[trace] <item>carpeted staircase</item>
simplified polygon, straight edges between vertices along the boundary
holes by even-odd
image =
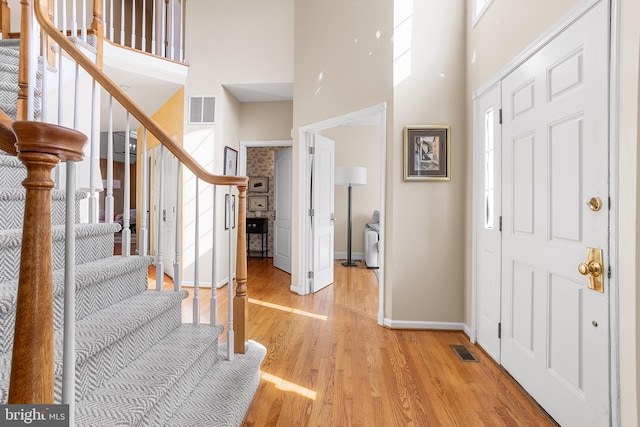
[[[153,259],[145,256],[113,257],[114,235],[121,227],[117,224],[78,224],[76,230],[76,411],[76,426],[236,426],[241,424],[260,380],[260,365],[267,351],[262,345],[249,341],[245,355],[236,354],[232,361],[226,361],[226,343],[218,345],[218,337],[222,332],[222,326],[181,324],[181,302],[188,292],[147,290],[147,270]],[[25,192],[21,184],[27,172],[16,157],[0,152],[0,403],[7,403],[13,338]],[[54,307],[55,403],[61,402],[64,255],[65,193],[53,189],[52,200],[52,236]],[[0,82],[0,109],[12,98],[3,91],[11,85]],[[4,56],[10,49],[0,43],[0,64],[8,63]],[[76,196],[76,223],[79,216],[78,203],[86,194],[78,192]],[[2,80],[11,73],[3,69],[0,73]]]

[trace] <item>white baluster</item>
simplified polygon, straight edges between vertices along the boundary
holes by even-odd
[[[175,248],[174,271],[174,290],[178,291],[182,289],[181,276],[181,233],[182,229],[181,224],[181,179],[180,181],[182,163],[178,161],[178,165],[176,175],[176,196],[175,235]]]
[[[76,163],[69,160],[66,164],[66,209],[65,232],[65,269],[64,314],[63,345],[64,349],[63,358],[62,403],[69,405],[69,425],[74,425],[75,387],[75,292],[75,198],[76,176]]]
[[[194,253],[194,289],[193,312],[193,324],[200,324],[200,310],[199,287],[199,242],[200,238],[199,225],[199,178],[196,176],[195,189],[195,238]]]
[[[103,16],[102,14],[103,33],[103,37],[107,38],[109,37],[108,33],[108,29],[107,24],[108,26],[107,17],[107,0],[103,0],[102,5],[102,10]],[[110,21],[111,17],[109,17]]]
[[[72,6],[72,29],[71,36],[73,37],[77,37],[78,35],[78,26],[77,11],[77,7],[76,0],[72,0],[71,2]]]
[[[213,210],[212,245],[212,260],[211,283],[210,313],[210,324],[213,325],[217,324],[217,289],[216,276],[217,270],[216,265],[217,261],[216,258],[217,253],[216,248],[216,232],[217,228],[216,224],[217,218],[216,207],[217,195],[216,197],[217,189],[217,185],[213,185]]]
[[[171,60],[175,59],[175,41],[174,43],[175,37],[175,15],[174,2],[170,0],[169,3],[166,3],[166,7],[170,10],[167,11],[169,17],[168,21],[169,28],[167,32],[166,31],[168,45],[170,46],[169,57]],[[169,40],[169,34],[171,37]]]
[[[143,0],[142,4],[141,25],[141,49],[139,49],[147,53],[146,40],[146,0]]]
[[[108,129],[107,146],[107,181],[106,186],[105,209],[105,223],[113,223],[115,213],[114,210],[113,181],[113,103],[113,97],[111,94],[109,97]]]
[[[163,6],[161,9],[161,56],[167,58],[167,39],[166,41],[167,33],[167,28],[166,24],[167,20],[167,4],[163,2]]]
[[[135,46],[136,32],[136,1],[132,0],[132,5],[131,32],[131,42],[130,47],[135,49],[136,45]]]
[[[227,344],[228,342],[227,354],[229,362],[234,359],[234,327],[233,304],[234,292],[233,269],[233,235],[232,228],[230,225],[228,232],[228,253],[229,251],[228,260],[229,258],[228,267],[228,333]],[[226,204],[226,215],[231,221],[231,200],[232,186],[229,186],[229,196],[228,201]]]
[[[62,33],[65,34],[67,33],[68,27],[67,5],[67,1],[66,0],[62,0],[62,28]],[[62,49],[59,49],[61,56],[61,60],[62,58]],[[60,61],[59,64],[62,64],[62,61]]]
[[[90,153],[90,175],[89,179],[90,183],[89,188],[89,222],[94,224],[98,222],[98,192],[96,186],[96,184],[99,178],[99,136],[96,135],[97,130],[96,126],[98,118],[97,116],[98,90],[95,79],[92,79],[92,94],[91,117]]]
[[[155,167],[157,171],[159,167],[159,183],[158,199],[156,204],[157,212],[157,219],[155,227],[157,237],[156,242],[156,290],[162,290],[164,277],[163,252],[163,234],[162,230],[163,218],[163,204],[164,182],[164,146],[160,145],[160,157],[156,160]]]
[[[47,122],[48,116],[48,107],[47,109],[48,101],[48,73],[47,60],[49,53],[47,43],[47,37],[41,37],[41,51],[46,53],[42,62],[41,70],[42,80],[41,112],[40,120],[43,122]]]
[[[148,166],[146,153],[147,141],[147,129],[144,127],[142,142],[142,157],[143,161],[142,168],[142,222],[139,236],[140,242],[139,241],[140,255],[148,255],[148,227],[147,223],[149,219],[147,211],[149,209],[147,204],[149,191],[148,172]]]
[[[87,40],[87,0],[81,0],[82,2],[82,18],[81,33],[81,37],[82,39],[86,44]]]
[[[115,22],[114,15],[114,8],[113,8],[115,0],[109,0],[109,34],[108,38],[113,42],[114,42],[114,20]]]
[[[122,46],[126,46],[125,39],[125,1],[123,0],[121,2],[121,28],[120,39],[120,43]]]
[[[155,55],[157,51],[156,46],[156,28],[157,30],[156,23],[156,1],[158,0],[152,0],[152,14],[151,12],[152,20],[152,30],[151,35],[152,39],[151,46],[151,52],[154,56]]]
[[[131,244],[130,215],[130,163],[131,165],[130,156],[130,115],[129,111],[126,111],[125,131],[124,180],[123,186],[124,190],[123,213],[122,245],[122,256],[130,256],[131,254],[130,248]]]

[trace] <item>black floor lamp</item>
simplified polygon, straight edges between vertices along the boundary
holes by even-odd
[[[335,167],[335,184],[338,185],[348,186],[348,219],[347,242],[347,261],[342,263],[343,266],[351,267],[357,265],[352,259],[352,187],[366,185],[366,181],[367,171],[365,167],[354,166],[356,167]]]

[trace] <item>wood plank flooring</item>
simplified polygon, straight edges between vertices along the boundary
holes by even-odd
[[[374,274],[360,263],[358,267],[347,268],[336,262],[335,283],[314,295],[300,296],[289,291],[290,275],[272,267],[272,259],[253,259],[249,261],[248,293],[250,300],[248,337],[267,346],[268,352],[262,366],[262,379],[244,422],[244,426],[499,426],[556,426],[554,422],[521,388],[513,379],[478,347],[471,344],[464,333],[457,331],[432,331],[392,330],[376,325],[378,284]],[[451,344],[467,345],[479,362],[462,362],[450,348]],[[202,306],[200,319],[208,324],[210,291],[200,291]],[[226,319],[226,287],[218,291],[219,319]],[[183,321],[191,321],[193,289],[183,305]],[[168,279],[164,286],[172,286]]]

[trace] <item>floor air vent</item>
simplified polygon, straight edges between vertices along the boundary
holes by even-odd
[[[463,345],[449,345],[456,354],[461,361],[468,362],[478,362],[478,360],[468,348],[467,346]]]

